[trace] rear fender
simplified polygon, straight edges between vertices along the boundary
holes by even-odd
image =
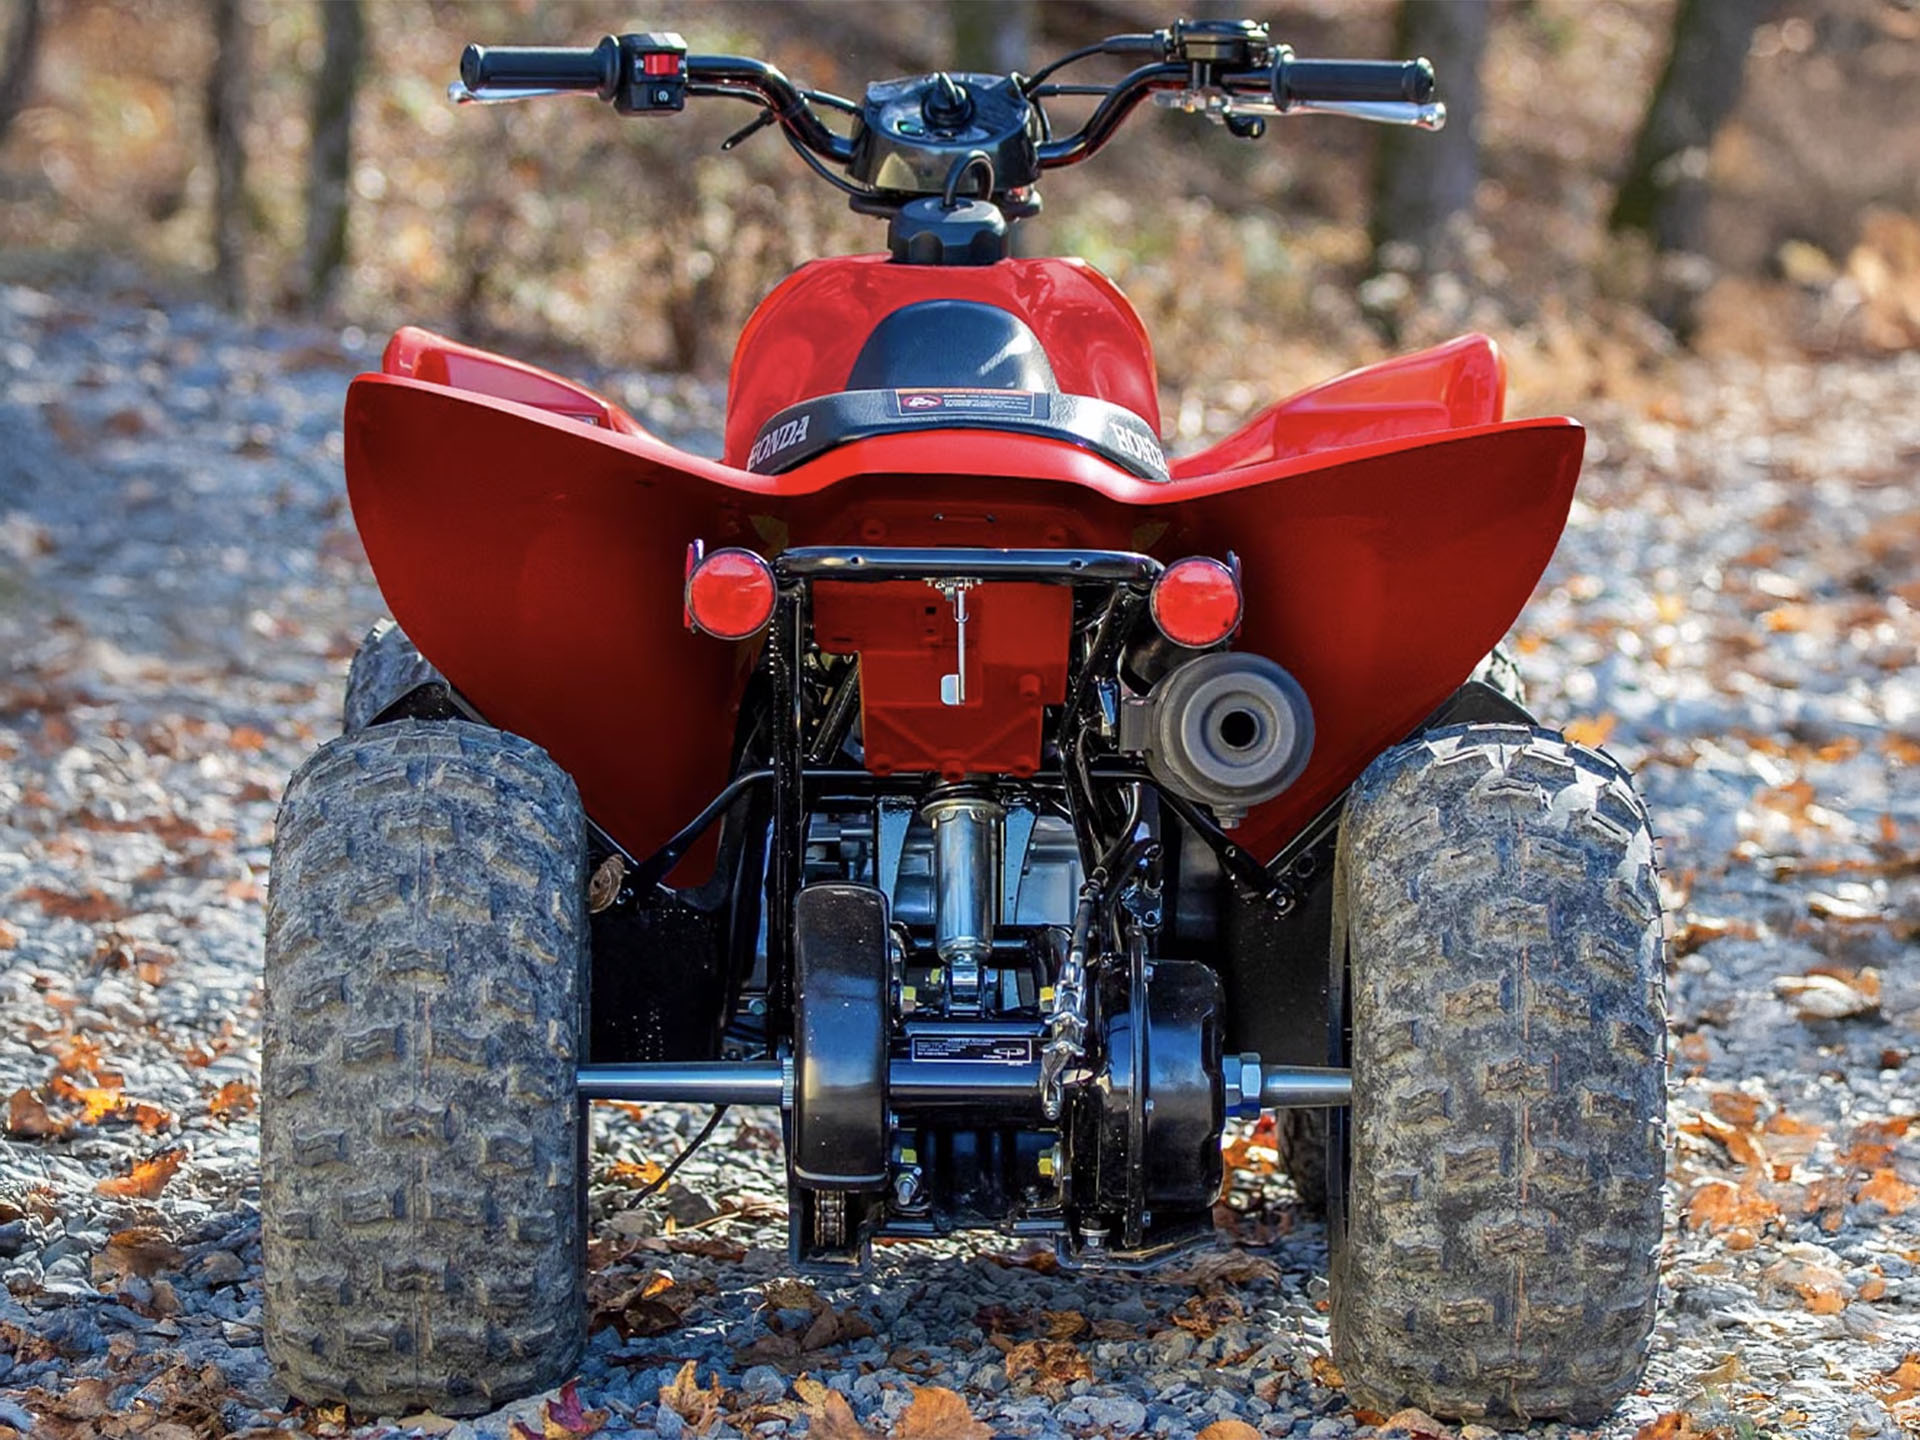
[[[1298,393],[1262,411],[1242,429],[1209,448],[1174,462],[1176,476],[1194,476],[1386,440],[1495,423],[1504,416],[1505,362],[1494,342],[1485,335],[1471,334],[1429,349],[1360,368]]]
[[[388,375],[356,380],[346,414],[347,483],[358,529],[391,612],[424,653],[489,720],[544,745],[576,779],[595,819],[634,853],[649,853],[700,810],[727,779],[738,699],[756,647],[688,634],[681,615],[685,552],[692,539],[772,553],[799,544],[1126,546],[1161,557],[1239,554],[1248,598],[1239,648],[1268,655],[1294,673],[1311,697],[1319,740],[1308,770],[1287,792],[1253,810],[1237,834],[1249,852],[1269,857],[1343,792],[1369,761],[1445,701],[1514,622],[1558,542],[1577,476],[1584,434],[1571,420],[1528,420],[1394,439],[1153,483],[1064,442],[964,430],[877,437],[839,448],[778,476],[758,475],[514,402]]]
[[[382,356],[382,372],[532,406],[548,413],[628,435],[643,435],[648,433],[622,409],[574,382],[521,361],[458,342],[411,325],[396,332]]]

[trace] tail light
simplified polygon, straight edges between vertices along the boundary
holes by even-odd
[[[755,634],[769,622],[775,605],[776,583],[770,564],[759,555],[741,548],[724,548],[698,558],[691,552],[685,592],[685,612],[689,628],[725,640],[743,640]]]
[[[1236,567],[1208,557],[1188,557],[1167,566],[1153,586],[1150,598],[1151,615],[1159,631],[1177,644],[1193,648],[1208,648],[1226,639],[1239,627],[1242,611],[1242,596]]]

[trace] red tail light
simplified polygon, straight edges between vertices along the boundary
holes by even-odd
[[[689,625],[698,631],[726,640],[743,640],[755,634],[768,623],[775,605],[776,583],[770,564],[758,555],[745,549],[725,548],[706,555],[692,566],[686,584],[685,606]]]
[[[1242,598],[1236,569],[1210,557],[1190,557],[1170,564],[1155,582],[1150,599],[1151,616],[1163,634],[1180,645],[1195,648],[1211,647],[1230,636],[1241,622]]]

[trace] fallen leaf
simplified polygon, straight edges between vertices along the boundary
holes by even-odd
[[[1780,976],[1774,983],[1774,992],[1790,1003],[1800,1019],[1807,1022],[1830,1021],[1869,1015],[1877,1012],[1880,1004],[1879,977],[1872,969],[1864,969],[1851,982],[1832,975]]]
[[[605,1298],[596,1300],[589,1328],[594,1332],[612,1325],[624,1339],[651,1338],[678,1329],[695,1296],[677,1286],[671,1274],[657,1270],[648,1272]]]
[[[1709,1181],[1695,1188],[1684,1205],[1688,1226],[1698,1231],[1728,1230],[1737,1227],[1758,1229],[1779,1216],[1778,1205],[1760,1192],[1750,1183],[1738,1186],[1726,1181]]]
[[[543,1417],[543,1434],[538,1440],[572,1440],[597,1433],[604,1425],[609,1416],[608,1410],[586,1410],[580,1401],[576,1382],[569,1380],[562,1386],[558,1396],[546,1401]]]
[[[216,1119],[226,1121],[253,1112],[257,1106],[257,1093],[254,1086],[244,1079],[234,1079],[223,1084],[208,1102],[210,1114]]]
[[[710,1389],[702,1389],[697,1382],[697,1361],[687,1360],[671,1382],[659,1389],[659,1403],[674,1411],[696,1435],[702,1435],[713,1426],[720,1413],[724,1392],[716,1375]]]
[[[647,1188],[656,1184],[664,1174],[664,1167],[650,1160],[642,1160],[637,1162],[620,1161],[607,1168],[606,1177],[609,1181],[635,1188]]]
[[[7,1132],[14,1136],[29,1139],[57,1138],[66,1134],[69,1127],[68,1123],[53,1116],[44,1104],[24,1086],[15,1090],[8,1099]]]
[[[1059,1268],[1058,1256],[1052,1246],[1043,1242],[1034,1241],[1014,1253],[990,1253],[979,1257],[988,1262],[1006,1268],[1027,1268],[1044,1275],[1054,1274]]]
[[[1311,1374],[1315,1383],[1326,1388],[1340,1390],[1345,1388],[1344,1378],[1338,1368],[1327,1355],[1313,1355],[1309,1362]]]
[[[1858,1190],[1855,1197],[1859,1203],[1877,1205],[1888,1215],[1902,1215],[1920,1195],[1920,1188],[1901,1180],[1892,1168],[1879,1168]]]
[[[1867,1382],[1889,1405],[1920,1397],[1920,1353],[1909,1353],[1890,1371]]]
[[[104,1178],[94,1187],[98,1193],[125,1198],[153,1199],[159,1195],[183,1163],[186,1153],[182,1147],[159,1152],[137,1163],[128,1175]]]
[[[1263,1440],[1262,1433],[1246,1422],[1236,1419],[1224,1419],[1213,1422],[1199,1432],[1197,1440]]]
[[[1080,1311],[1044,1311],[1041,1318],[1048,1340],[1072,1340],[1091,1328],[1086,1318]]]
[[[1278,1267],[1268,1258],[1235,1248],[1209,1253],[1169,1275],[1170,1280],[1205,1292],[1262,1281],[1276,1281],[1281,1277]]]
[[[817,1409],[824,1405],[827,1396],[833,1392],[822,1382],[804,1373],[792,1382],[792,1387],[797,1397],[807,1406]]]
[[[37,903],[49,917],[73,919],[90,925],[122,919],[129,913],[120,903],[110,898],[97,888],[90,887],[84,894],[78,896],[41,886],[30,886],[18,892],[16,899]]]
[[[804,1281],[782,1276],[770,1282],[761,1290],[762,1308],[769,1310],[803,1310],[816,1313],[828,1308],[827,1303],[814,1287]]]
[[[1608,711],[1596,716],[1575,718],[1562,728],[1567,741],[1592,748],[1604,745],[1613,732],[1617,724],[1617,717]]]
[[[911,1403],[895,1422],[891,1432],[892,1440],[993,1440],[993,1428],[973,1418],[964,1400],[952,1390],[935,1386],[923,1387],[910,1385]]]
[[[1005,1368],[1010,1383],[1031,1375],[1034,1383],[1043,1387],[1063,1388],[1078,1380],[1091,1378],[1091,1366],[1082,1352],[1069,1341],[1034,1340],[1018,1344],[1006,1353]]]
[[[836,1391],[828,1390],[817,1412],[811,1417],[808,1434],[818,1440],[882,1440],[879,1436],[859,1423],[845,1397]]]
[[[94,1274],[151,1276],[162,1271],[176,1268],[184,1259],[184,1253],[170,1242],[163,1231],[151,1226],[135,1226],[113,1233],[93,1261]]]
[[[1643,1426],[1636,1432],[1634,1440],[1684,1440],[1696,1433],[1692,1428],[1690,1415],[1680,1411],[1664,1412]]]
[[[1413,1437],[1417,1440],[1451,1440],[1453,1433],[1448,1427],[1425,1412],[1414,1407],[1407,1407],[1386,1418],[1379,1426],[1380,1434],[1400,1433]]]
[[[625,859],[617,852],[609,855],[595,870],[588,885],[588,908],[590,913],[599,913],[611,907],[617,899],[626,876]]]

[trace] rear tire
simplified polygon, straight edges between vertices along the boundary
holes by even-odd
[[[344,1402],[365,1414],[476,1413],[560,1382],[576,1363],[584,1341],[584,1243],[576,1075],[587,950],[584,817],[573,782],[530,742],[476,725],[400,721],[329,742],[292,778],[278,818],[268,910],[262,1128],[265,1345],[287,1390],[306,1402]]]
[[[379,717],[403,701],[412,701],[406,712],[425,718],[450,718],[454,711],[447,681],[392,619],[380,619],[367,633],[351,662],[343,703],[343,733],[352,734],[372,726]]]
[[[1437,730],[1379,757],[1350,792],[1336,859],[1335,954],[1348,957],[1354,1090],[1350,1167],[1333,1226],[1333,1354],[1356,1403],[1389,1413],[1409,1404],[1446,1418],[1600,1419],[1637,1379],[1654,1315],[1664,1161],[1664,960],[1651,834],[1628,775],[1609,758],[1541,730],[1515,725],[1468,725]]]

